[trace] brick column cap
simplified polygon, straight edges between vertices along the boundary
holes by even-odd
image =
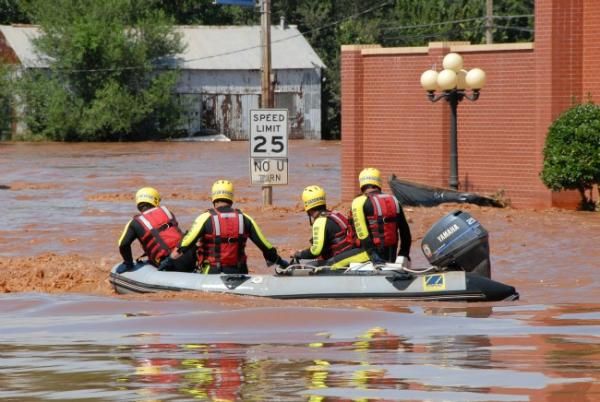
[[[342,52],[347,51],[360,51],[363,49],[377,48],[381,48],[381,44],[352,44],[348,45],[341,45],[341,50]]]

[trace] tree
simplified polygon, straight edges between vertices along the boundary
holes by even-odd
[[[0,24],[21,23],[28,23],[29,19],[24,10],[22,6],[23,0],[0,0]]]
[[[173,57],[184,50],[180,36],[173,30],[173,21],[149,2],[141,0],[105,0],[101,2],[93,0],[57,0],[51,1],[33,0],[28,9],[34,21],[40,25],[43,34],[33,42],[38,51],[48,57],[49,69],[45,71],[25,70],[19,85],[19,94],[25,109],[25,119],[31,131],[55,140],[136,140],[171,134],[179,124],[179,106],[172,92],[178,76]]]
[[[548,188],[555,191],[568,190],[578,190],[581,196],[581,208],[586,209],[593,208],[592,189],[594,184],[600,184],[600,106],[590,103],[576,105],[565,112],[555,120],[549,129],[543,153],[544,157],[543,169],[541,173],[541,179]],[[585,193],[589,191],[589,198]]]
[[[11,64],[0,58],[0,139],[9,133],[11,120],[10,104],[12,73],[13,69]]]
[[[213,0],[148,0],[155,9],[164,11],[168,15],[172,16],[178,24],[191,25],[189,24],[204,25],[249,25],[257,22],[259,16],[254,8],[243,7],[215,5]]]

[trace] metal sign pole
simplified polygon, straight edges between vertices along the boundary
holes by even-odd
[[[273,108],[273,100],[271,86],[271,5],[270,7],[271,0],[262,0],[261,21],[262,76],[261,87],[261,108]],[[262,187],[263,193],[263,206],[268,206],[272,205],[272,186],[268,185]]]

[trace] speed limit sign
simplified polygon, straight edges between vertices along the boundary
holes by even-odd
[[[250,167],[252,184],[268,185],[287,184],[288,158],[288,109],[259,109],[261,110],[250,110]]]
[[[264,109],[260,110],[250,110],[250,137],[251,157],[264,158],[266,157],[287,158],[287,149],[288,135],[287,131],[288,113],[287,109]]]

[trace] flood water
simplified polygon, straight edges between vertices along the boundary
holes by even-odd
[[[0,143],[0,204],[5,206],[0,231],[0,399],[8,401],[236,401],[600,401],[600,246],[600,213],[554,210],[543,211],[487,208],[459,205],[405,209],[413,235],[412,257],[414,266],[427,264],[418,247],[429,226],[448,212],[461,207],[479,220],[490,233],[493,278],[516,287],[522,298],[517,302],[479,303],[445,303],[384,300],[275,300],[227,295],[182,293],[124,296],[115,295],[106,279],[111,267],[120,260],[116,244],[123,227],[135,212],[133,193],[144,185],[156,186],[185,229],[209,204],[210,183],[221,177],[235,182],[237,206],[251,215],[284,256],[306,246],[311,232],[299,198],[303,187],[317,183],[327,190],[329,204],[346,211],[350,205],[340,202],[340,143],[293,140],[290,144],[289,185],[274,188],[274,207],[261,208],[261,188],[249,185],[248,143],[24,144]],[[248,245],[251,271],[269,273],[256,248]]]

